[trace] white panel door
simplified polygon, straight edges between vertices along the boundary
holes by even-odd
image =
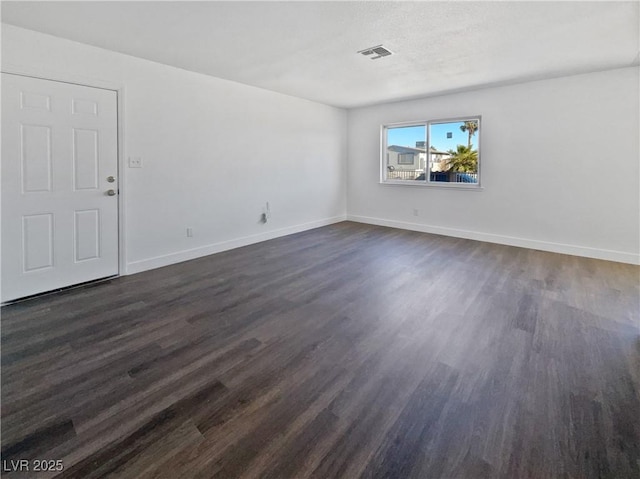
[[[2,73],[2,241],[1,246],[2,302],[118,274],[117,135],[117,93],[113,91]]]

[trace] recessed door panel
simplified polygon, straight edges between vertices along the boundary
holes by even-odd
[[[22,245],[23,271],[27,273],[53,267],[53,214],[42,214],[23,216],[22,234]]]
[[[85,129],[77,129],[73,128],[73,140],[74,150],[73,154],[74,160],[74,185],[76,190],[98,189],[98,131]]]
[[[50,96],[44,94],[21,91],[20,94],[20,105],[21,109],[29,109],[51,111],[51,105]]]
[[[76,115],[81,115],[98,116],[98,103],[94,101],[90,100],[82,99],[72,99],[72,113]]]
[[[51,147],[51,128],[46,126],[23,124],[21,127],[21,153],[22,189],[24,193],[43,192],[51,190],[52,182]]]
[[[75,214],[75,261],[77,262],[100,258],[100,212],[97,208],[92,210],[76,211]]]

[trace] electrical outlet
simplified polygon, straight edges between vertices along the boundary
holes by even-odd
[[[129,157],[129,168],[142,168],[143,164],[142,163],[142,158],[140,157]]]
[[[189,237],[193,237],[193,229],[191,228],[187,228],[186,231],[186,236]]]
[[[419,216],[419,210],[415,208],[413,210],[413,216],[417,216],[415,217]]]

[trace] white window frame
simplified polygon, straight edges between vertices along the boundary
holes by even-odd
[[[383,124],[380,128],[380,184],[387,185],[400,185],[418,187],[429,187],[463,189],[472,190],[482,190],[481,182],[482,178],[481,170],[482,166],[481,155],[482,115],[469,115],[466,116],[427,120]],[[436,124],[459,122],[465,121],[475,121],[478,123],[477,140],[478,162],[477,183],[452,183],[431,181],[430,176],[430,172],[432,163],[430,131],[431,125]],[[425,180],[408,180],[388,179],[387,171],[387,147],[388,129],[403,127],[411,127],[414,126],[425,126],[426,153],[425,176]]]

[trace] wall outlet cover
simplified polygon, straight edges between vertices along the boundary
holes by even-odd
[[[129,157],[129,168],[142,168],[142,158],[140,157]]]

